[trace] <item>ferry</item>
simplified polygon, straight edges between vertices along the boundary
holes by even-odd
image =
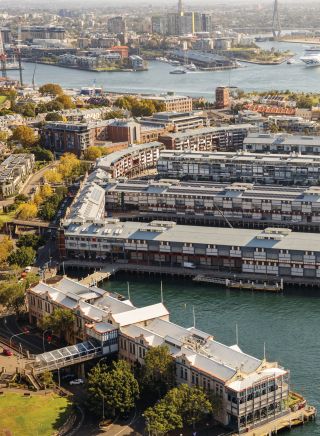
[[[315,47],[311,47],[305,50],[305,52],[304,56],[301,57],[300,60],[305,63],[307,67],[311,67],[320,66],[320,46],[313,46]]]
[[[192,63],[184,66],[187,70],[192,71],[197,71],[197,69],[196,65],[195,65]]]
[[[170,74],[185,74],[188,72],[183,68],[178,68],[172,71],[170,71]]]

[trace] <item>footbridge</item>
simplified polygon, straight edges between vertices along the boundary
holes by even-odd
[[[52,371],[76,364],[83,363],[92,359],[101,357],[107,354],[99,343],[95,341],[90,340],[84,342],[58,349],[33,356],[33,361],[26,364],[26,369],[30,370],[35,374],[40,374],[47,371]]]

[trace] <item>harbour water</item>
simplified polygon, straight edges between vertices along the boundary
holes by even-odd
[[[319,324],[320,316],[320,289],[307,290],[303,288],[289,290],[281,294],[232,291],[209,285],[201,285],[183,281],[163,279],[164,301],[171,314],[171,321],[189,327],[193,324],[192,306],[195,305],[196,325],[199,329],[212,333],[217,340],[232,346],[236,340],[236,323],[239,330],[239,345],[244,352],[263,358],[264,348],[264,342],[266,349],[266,358],[270,361],[277,361],[282,365],[291,370],[291,377],[292,389],[304,395],[310,404],[315,405],[320,411],[320,371],[319,367],[320,357]],[[123,295],[127,295],[127,281],[130,281],[130,298],[137,307],[160,302],[160,279],[148,278],[138,279],[134,276],[119,276],[115,279],[104,283],[104,287],[109,290],[117,291]],[[320,422],[315,421],[292,431],[292,435],[320,435]]]
[[[93,86],[95,81],[97,87],[102,86],[105,91],[147,93],[174,91],[179,94],[184,94],[192,96],[202,96],[208,99],[212,99],[215,88],[220,85],[227,85],[236,86],[246,91],[253,90],[269,90],[274,89],[310,92],[320,92],[320,68],[307,68],[301,61],[291,65],[285,63],[273,66],[265,65],[243,64],[242,68],[225,71],[207,72],[197,71],[182,75],[173,75],[168,73],[174,68],[169,64],[155,61],[149,63],[149,70],[142,72],[130,72],[98,73],[37,64],[35,75],[35,83],[39,85],[50,82],[58,83],[65,87],[72,88],[80,88],[84,86]],[[261,47],[278,49],[283,51],[289,49],[295,53],[297,60],[303,53],[306,47],[302,44],[278,43],[273,41],[261,43]],[[34,70],[34,64],[24,63],[24,83],[31,83]],[[11,71],[9,75],[18,79],[18,71]]]

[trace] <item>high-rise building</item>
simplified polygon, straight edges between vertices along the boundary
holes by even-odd
[[[152,33],[162,34],[163,35],[167,34],[168,28],[168,22],[167,17],[163,16],[153,16],[152,19]]]
[[[126,22],[124,18],[120,16],[115,16],[117,17],[113,17],[108,20],[108,32],[111,33],[116,34],[125,33],[126,31]]]
[[[216,88],[216,108],[219,109],[223,109],[230,106],[230,95],[229,88],[227,87],[221,86]]]

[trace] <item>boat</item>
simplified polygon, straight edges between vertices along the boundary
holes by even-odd
[[[320,46],[313,46],[315,47],[311,47],[305,50],[305,52],[304,56],[301,57],[300,60],[305,63],[307,67],[313,67],[320,66]]]
[[[195,66],[192,62],[191,64],[185,65],[184,66],[187,70],[192,71],[197,71],[197,69],[196,64]]]
[[[179,61],[173,60],[169,62],[171,63],[170,64],[173,66],[180,66],[181,64]]]
[[[178,68],[172,71],[170,71],[170,74],[185,74],[188,72],[183,68]]]

